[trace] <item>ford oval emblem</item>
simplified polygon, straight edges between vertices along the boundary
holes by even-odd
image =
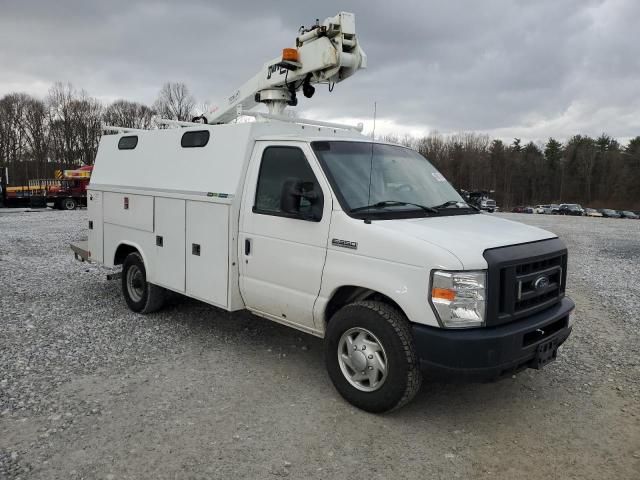
[[[548,287],[550,282],[550,281],[548,277],[543,275],[535,279],[533,283],[533,286],[535,290],[542,290]]]

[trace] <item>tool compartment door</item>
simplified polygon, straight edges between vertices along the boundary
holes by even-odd
[[[104,207],[104,222],[107,223],[149,232],[154,232],[153,223],[154,217],[153,213],[154,201],[153,196],[110,192],[104,192],[103,197]]]
[[[154,213],[155,217],[155,230],[154,234],[156,266],[153,283],[184,293],[185,289],[185,200],[156,197]]]
[[[88,241],[88,247],[90,254],[90,260],[102,263],[103,259],[103,197],[102,192],[96,191],[89,191],[87,197],[87,207],[89,220]]]
[[[186,294],[193,297],[223,308],[227,308],[228,274],[228,239],[229,205],[208,202],[186,201],[186,243],[185,247],[186,263]]]

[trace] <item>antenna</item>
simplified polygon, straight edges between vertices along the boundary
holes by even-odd
[[[373,119],[372,140],[371,144],[370,165],[369,180],[367,205],[370,206],[371,205],[371,194],[372,178],[373,162],[374,150],[375,130],[376,118],[377,106],[377,102],[374,102],[374,114]],[[371,223],[371,219],[365,219],[365,223]],[[369,212],[371,211],[369,206],[368,211]]]
[[[377,102],[374,101],[374,106],[373,123],[372,136],[372,140],[376,139],[375,138],[376,117],[377,115]]]

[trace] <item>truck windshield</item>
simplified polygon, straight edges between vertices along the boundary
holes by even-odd
[[[312,147],[330,181],[343,209],[354,216],[375,216],[381,218],[405,218],[411,216],[467,214],[477,212],[467,205],[462,198],[440,173],[422,156],[411,149],[397,146],[365,142],[333,141],[312,141]]]

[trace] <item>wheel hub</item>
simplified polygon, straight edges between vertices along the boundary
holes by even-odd
[[[366,369],[367,365],[367,359],[365,355],[361,352],[359,351],[355,351],[351,356],[351,360],[355,369],[361,371]]]
[[[127,290],[129,295],[134,302],[139,302],[142,298],[144,294],[144,277],[142,271],[135,265],[131,265],[128,270],[126,275],[127,285]]]
[[[386,380],[388,367],[386,353],[382,344],[372,332],[360,327],[354,327],[344,332],[340,339],[338,346],[338,360],[341,371],[349,383],[359,390],[369,392],[379,390]]]

